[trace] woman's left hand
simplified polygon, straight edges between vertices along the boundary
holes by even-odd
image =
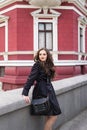
[[[25,102],[30,104],[31,101],[30,100],[29,96],[27,96],[23,95],[23,99],[24,97]]]

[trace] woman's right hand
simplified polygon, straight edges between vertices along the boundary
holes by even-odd
[[[24,97],[25,102],[30,104],[31,101],[30,100],[29,96],[27,96],[23,95],[23,99]]]

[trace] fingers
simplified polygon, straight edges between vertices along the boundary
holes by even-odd
[[[23,94],[23,97],[25,101],[25,102],[29,104],[30,103],[30,99],[29,96],[24,96]]]

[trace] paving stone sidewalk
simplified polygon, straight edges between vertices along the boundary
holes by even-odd
[[[71,120],[66,123],[58,129],[56,130],[87,130],[87,109],[82,112],[77,116]]]

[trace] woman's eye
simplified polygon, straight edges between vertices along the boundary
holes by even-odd
[[[43,55],[47,55],[45,53],[43,54],[39,54],[40,56]]]
[[[47,54],[42,54],[45,55]]]

